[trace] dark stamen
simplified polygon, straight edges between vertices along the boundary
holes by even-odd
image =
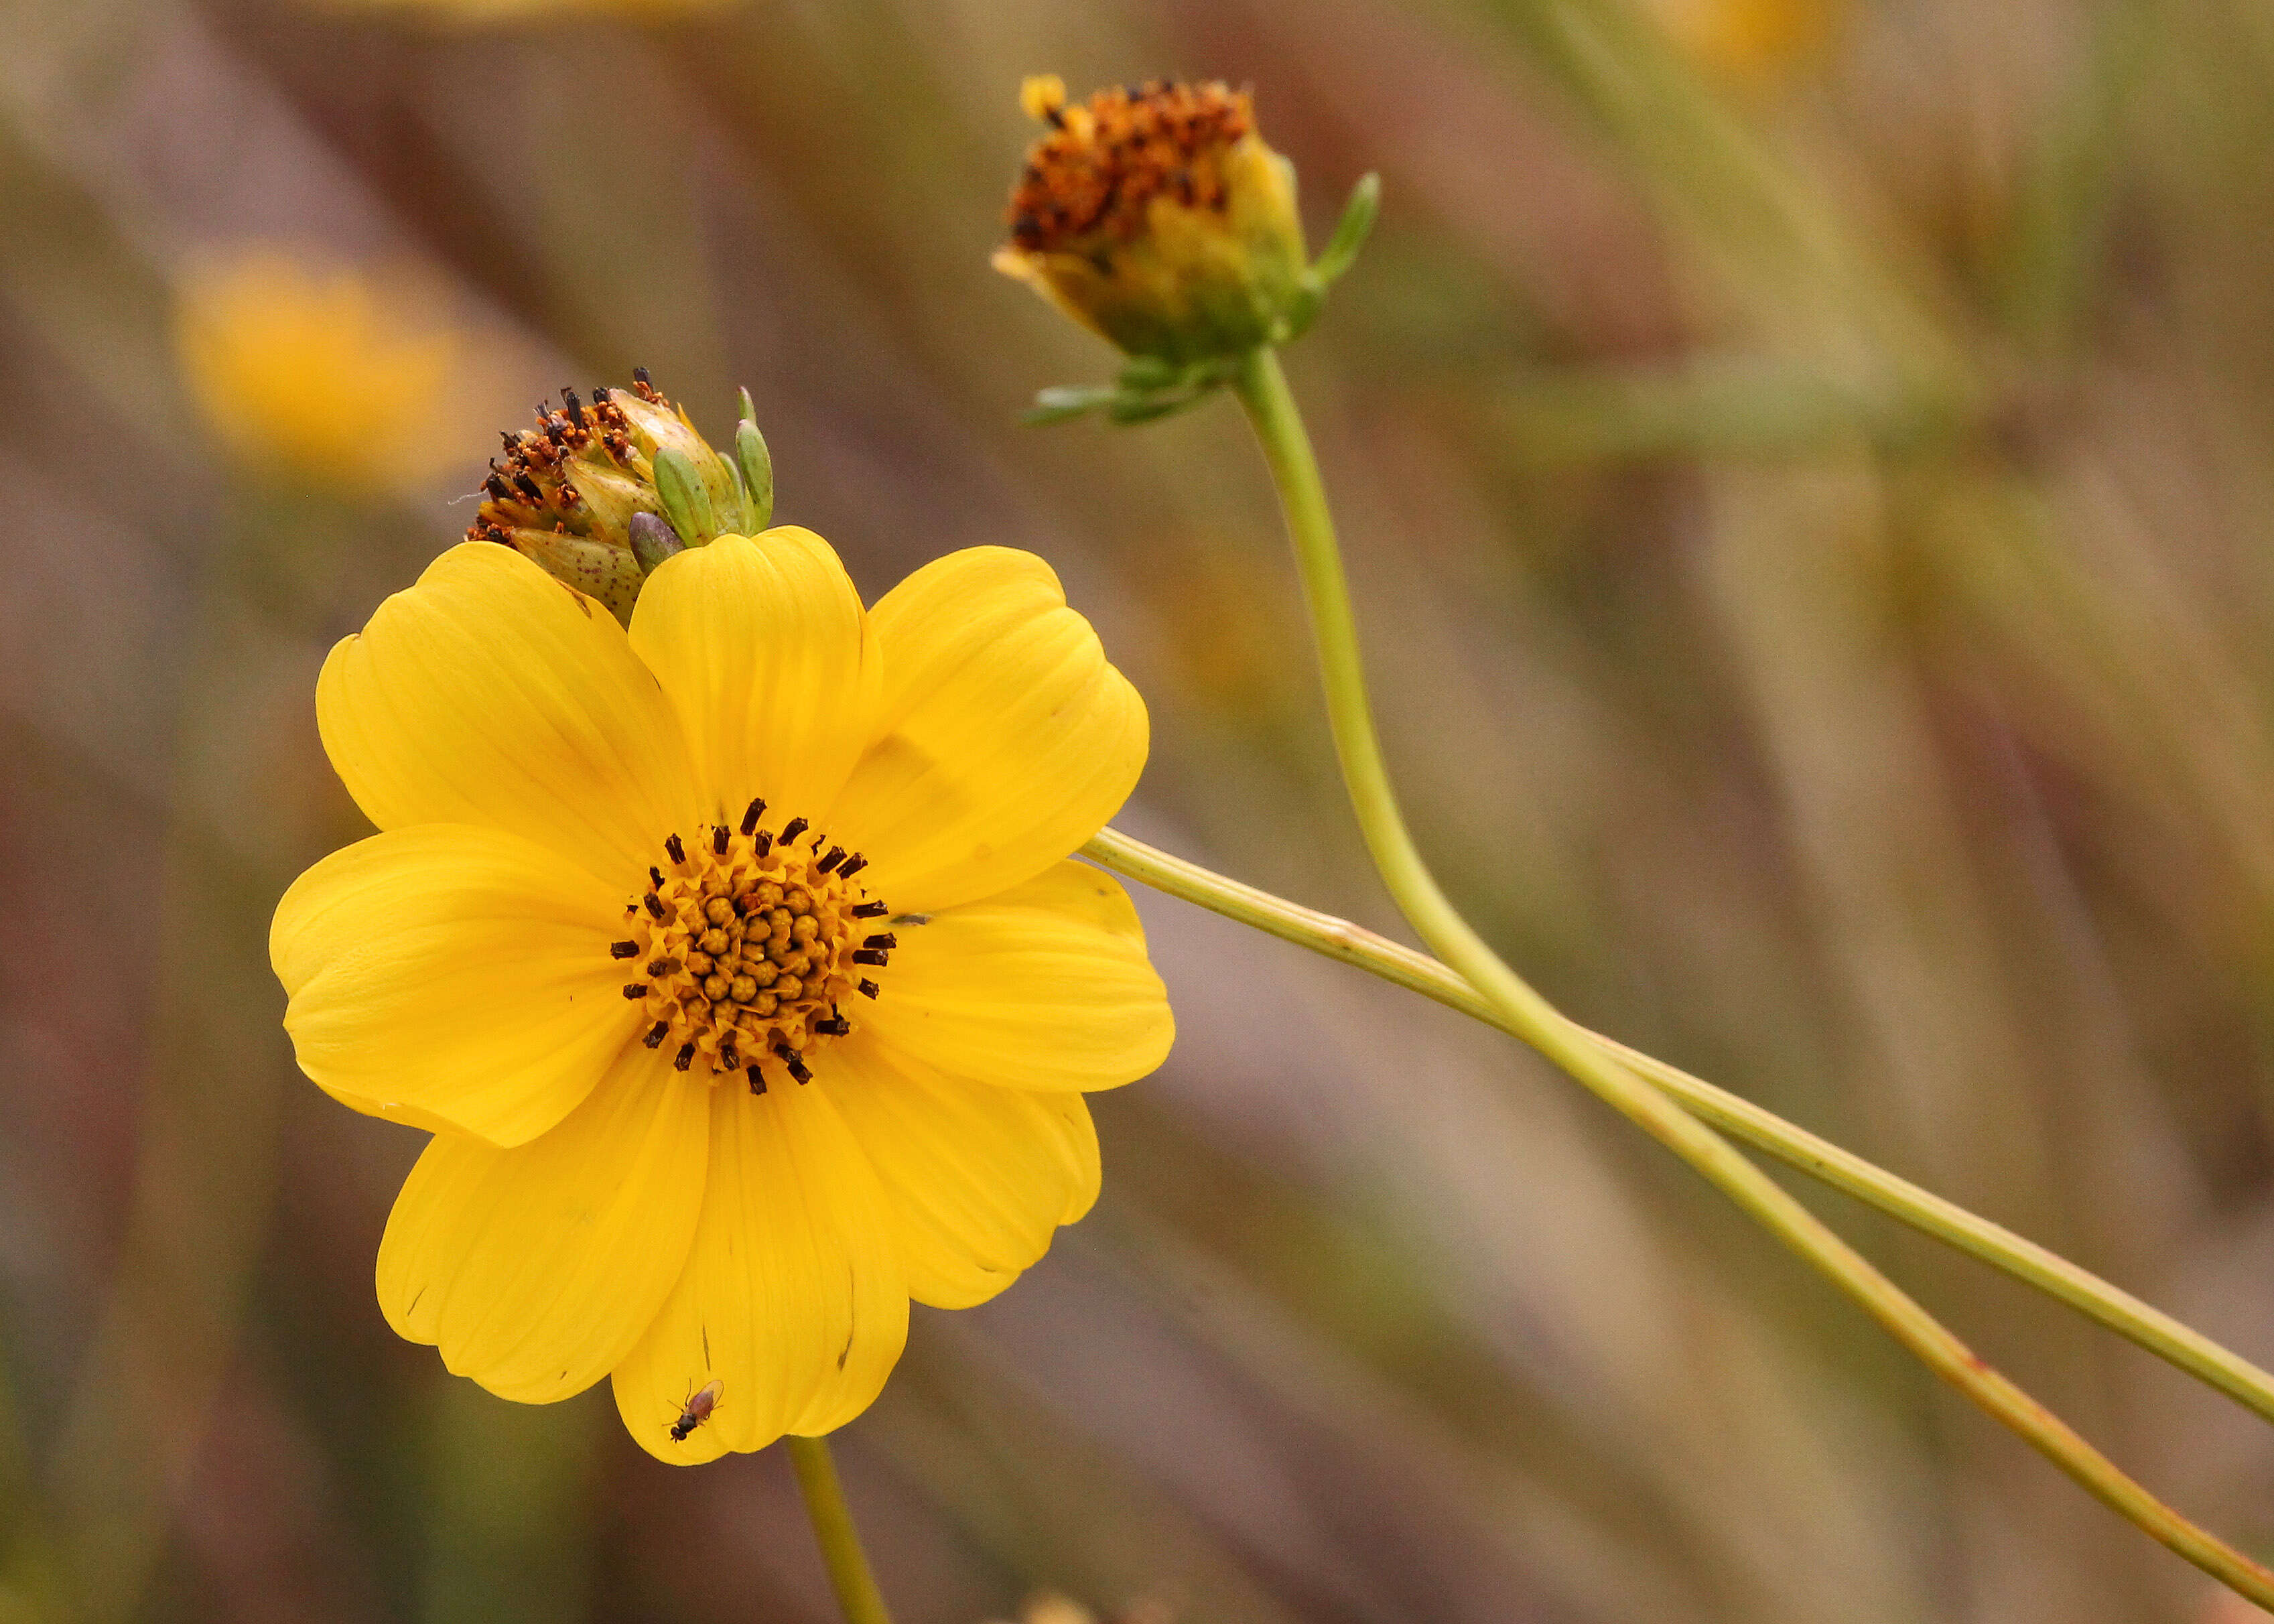
[[[651,916],[659,921],[666,918],[666,911],[658,895],[652,891],[644,895],[643,901]]]
[[[664,884],[664,877],[659,868],[651,866],[649,873],[652,885],[659,892]]]
[[[889,932],[868,936],[864,939],[863,946],[867,948],[889,950],[897,947],[897,940],[894,935]]]
[[[826,854],[816,864],[816,872],[826,874],[843,861],[847,854],[845,848],[841,846],[832,846]]]
[[[804,1064],[800,1054],[785,1044],[779,1044],[774,1050],[795,1081],[802,1085],[810,1082],[811,1074]]]
[[[861,950],[855,950],[850,956],[853,962],[859,964],[883,966],[888,963],[887,954],[882,951],[864,948]]]
[[[741,1065],[738,1049],[731,1041],[721,1045],[720,1058],[726,1069],[729,1070],[739,1069]]]
[[[621,989],[622,995],[627,1000],[636,1000],[644,998],[650,990],[648,984],[639,983],[630,983],[623,986]]]
[[[675,865],[683,865],[686,860],[683,845],[680,838],[675,832],[666,838],[666,850]]]
[[[497,473],[493,472],[485,478],[484,487],[493,499],[503,501],[510,499],[512,492]]]
[[[682,967],[681,960],[674,957],[659,957],[650,961],[647,966],[647,973],[652,976],[662,977],[678,974]]]
[[[817,1033],[838,1036],[847,1035],[851,1029],[849,1019],[840,1016],[834,1016],[830,1019],[815,1022],[813,1029]]]
[[[636,957],[639,950],[636,943],[627,941],[612,943],[610,950],[612,957],[620,959]]]
[[[842,876],[848,877],[866,866],[868,860],[863,856],[856,853],[844,864],[840,871]]]
[[[659,1021],[651,1028],[643,1040],[645,1047],[651,1049],[659,1048],[669,1031],[668,1022]]]
[[[569,417],[579,430],[585,428],[584,416],[582,404],[573,389],[564,387],[561,392]]]
[[[690,1069],[697,1049],[696,1043],[691,1041],[683,1044],[674,1057],[674,1069],[683,1072]]]
[[[643,365],[633,368],[633,376],[636,383],[644,386],[651,386],[651,376],[648,369]]]
[[[801,816],[791,819],[784,827],[779,838],[785,846],[793,841],[809,826],[807,818]]]
[[[512,477],[512,482],[531,503],[542,505],[544,499],[541,488],[527,474],[516,471]]]
[[[773,835],[769,831],[761,830],[755,832],[754,838],[756,856],[762,859],[769,854],[773,840]]]
[[[851,916],[856,918],[871,918],[881,917],[889,912],[888,905],[881,900],[873,900],[860,904],[850,910]]]
[[[714,855],[723,858],[727,854],[730,831],[726,825],[714,825],[712,841]]]
[[[753,1064],[748,1066],[747,1071],[751,1093],[755,1095],[763,1095],[766,1090],[759,1064]]]
[[[857,983],[857,990],[872,1000],[879,996],[879,986],[872,980],[864,978]]]
[[[746,836],[751,835],[756,830],[758,821],[764,812],[766,803],[763,798],[753,799],[746,809],[740,824],[741,832]]]

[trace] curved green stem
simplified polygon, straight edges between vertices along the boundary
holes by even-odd
[[[891,1624],[891,1616],[873,1575],[846,1501],[826,1438],[791,1436],[783,1439],[840,1607],[847,1624]]]
[[[1937,1374],[2028,1441],[2090,1492],[2186,1559],[2262,1605],[2274,1608],[2274,1575],[2160,1501],[2015,1384],[1989,1365],[1722,1137],[1559,1012],[1501,959],[1456,911],[1424,864],[1400,814],[1374,727],[1350,598],[1329,508],[1308,437],[1274,351],[1254,353],[1232,380],[1275,480],[1284,508],[1316,642],[1330,724],[1349,794],[1370,853],[1395,901],[1430,949],[1468,983],[1502,1024],[1681,1158],[1831,1281]]]
[[[1723,1089],[1560,1017],[1577,1033],[1661,1088],[1712,1125],[1931,1236],[2054,1297],[2266,1417],[2274,1421],[2274,1375],[2060,1256]],[[1519,1037],[1523,1035],[1458,976],[1434,959],[1349,921],[1261,891],[1107,829],[1083,847],[1083,855],[1115,872],[1329,958],[1367,972]]]

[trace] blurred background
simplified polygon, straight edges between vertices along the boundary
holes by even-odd
[[[1024,143],[1019,77],[1055,69],[1075,88],[1161,73],[1253,81],[1269,137],[1299,165],[1314,235],[1366,169],[1385,176],[1381,230],[1291,365],[1342,509],[1390,750],[1424,844],[1472,918],[1573,1015],[1715,1079],[2074,1257],[2265,1363],[2274,1357],[2274,11],[2261,0],[7,0],[0,52],[0,1620],[793,1620],[832,1616],[786,1464],[772,1454],[674,1472],[625,1437],[604,1389],[542,1410],[493,1401],[387,1330],[370,1283],[378,1236],[420,1137],[330,1104],[291,1066],[264,934],[290,877],[365,829],[318,749],[312,687],[323,652],[463,530],[493,434],[564,384],[622,383],[643,363],[721,444],[745,384],[775,452],[782,516],[830,536],[870,597],[943,550],[995,541],[1043,552],[1152,706],[1154,755],[1124,828],[1255,883],[1397,933],[1341,804],[1269,488],[1228,403],[1139,432],[1018,426],[1036,387],[1103,379],[1112,357],[985,266]],[[1165,899],[1141,897],[1182,1032],[1159,1076],[1096,1102],[1108,1177],[1099,1209],[994,1304],[916,1315],[904,1365],[839,1455],[902,1624],[976,1624],[1050,1591],[1126,1620],[2234,1624],[2251,1616],[1955,1399],[1668,1159],[1527,1054],[1442,1011]],[[2274,1543],[2274,1432],[2062,1310],[1829,1195],[1807,1198],[1953,1325],[2178,1505],[2266,1554]]]

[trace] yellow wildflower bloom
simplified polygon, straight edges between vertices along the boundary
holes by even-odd
[[[1710,70],[1733,79],[1755,84],[1774,79],[1823,60],[1835,41],[1842,8],[1841,0],[1652,0],[1651,9],[1679,47]]]
[[[1132,906],[1114,879],[1067,859],[1125,801],[1147,754],[1145,708],[1039,559],[1000,547],[961,551],[922,568],[867,611],[825,542],[783,527],[679,553],[647,578],[629,627],[505,545],[461,544],[332,651],[318,685],[319,725],[332,763],[380,832],[317,863],[283,897],[270,939],[299,1064],[321,1088],[359,1110],[435,1132],[395,1204],[377,1263],[380,1303],[393,1327],[502,1397],[549,1402],[611,1374],[621,1415],[643,1447],[684,1463],[838,1427],[871,1402],[903,1347],[908,1301],[965,1307],[1002,1290],[1096,1194],[1097,1146],[1081,1093],[1135,1079],[1165,1057],[1173,1024]]]
[[[261,247],[205,263],[186,276],[175,310],[177,347],[188,389],[216,436],[244,462],[267,474],[361,493],[413,487],[447,468],[458,425],[453,402],[469,350],[463,334],[437,323],[426,307],[403,289],[357,269],[325,265],[275,247]]]
[[[722,11],[742,0],[305,0],[317,9],[336,11],[390,12],[418,16],[438,22],[473,26],[515,24],[582,17],[614,17],[637,22],[665,20],[684,15]]]

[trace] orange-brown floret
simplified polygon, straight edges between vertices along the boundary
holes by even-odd
[[[561,389],[561,409],[537,408],[538,429],[501,432],[506,458],[502,464],[493,459],[482,488],[484,498],[466,536],[469,540],[508,543],[516,529],[583,536],[592,527],[567,465],[571,458],[595,447],[627,471],[634,469],[633,426],[606,387],[595,387],[593,405],[585,407],[573,389]],[[674,410],[640,368],[632,388],[640,400]]]
[[[1033,147],[1009,205],[1008,220],[1014,245],[1030,252],[1065,249],[1100,237],[1126,241],[1145,229],[1150,201],[1165,196],[1192,208],[1222,211],[1227,199],[1220,156],[1254,128],[1252,97],[1218,82],[1188,85],[1156,79],[1140,87],[1115,86],[1096,92],[1085,104],[1065,105],[1061,90],[1030,98],[1030,109],[1053,127]]]

